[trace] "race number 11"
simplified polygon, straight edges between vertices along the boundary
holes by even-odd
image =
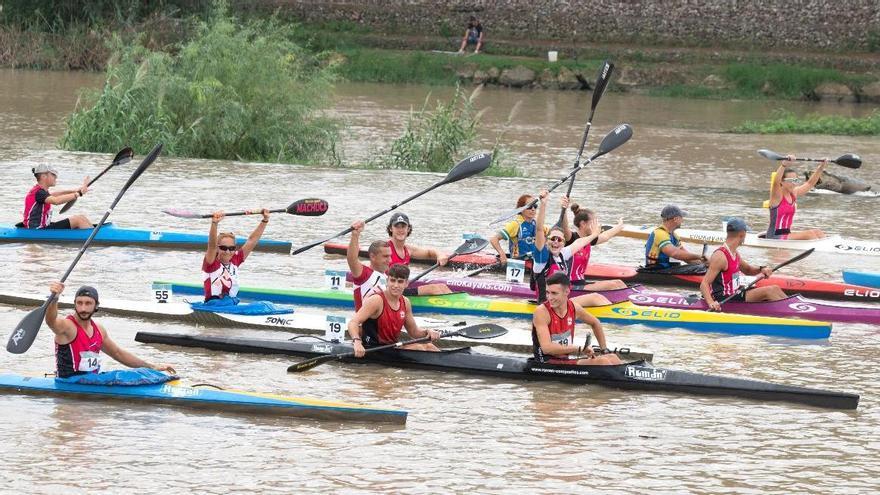
[[[172,295],[172,286],[169,284],[165,284],[153,283],[151,290],[151,297],[153,302],[160,303],[166,303],[170,302]]]
[[[345,282],[347,271],[331,270],[325,270],[325,281],[326,287],[332,290],[337,290],[341,289]]]
[[[524,279],[525,265],[525,261],[521,260],[509,259],[507,260],[506,277],[507,281],[510,282],[523,283]]]

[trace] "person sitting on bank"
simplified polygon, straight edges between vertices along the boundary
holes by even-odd
[[[541,363],[579,365],[609,365],[622,364],[617,354],[596,355],[589,345],[579,346],[575,344],[575,319],[578,319],[591,327],[601,349],[607,349],[603,327],[597,318],[569,299],[571,283],[567,273],[558,272],[551,275],[546,279],[547,301],[537,306],[533,316],[532,334],[534,358]]]
[[[471,45],[475,45],[474,54],[478,54],[483,46],[484,40],[484,31],[481,22],[476,17],[472,16],[470,18],[458,53],[464,53],[467,47]]]
[[[218,224],[224,217],[224,211],[215,211],[212,215],[208,238],[208,246],[202,265],[204,292],[205,302],[227,298],[236,298],[239,290],[238,268],[247,258],[257,245],[269,221],[270,214],[268,208],[260,211],[262,218],[245,243],[239,250],[236,246],[236,236],[230,232],[218,233]]]
[[[409,266],[399,264],[391,266],[388,270],[384,287],[380,289],[375,289],[369,294],[348,324],[348,332],[352,339],[355,357],[363,357],[366,348],[397,343],[404,327],[411,338],[416,339],[430,336],[434,342],[441,336],[438,332],[419,328],[415,321],[410,302],[403,294],[407,286],[410,273]],[[436,352],[440,350],[432,343],[421,343],[402,346],[401,349]]]
[[[753,266],[743,260],[737,250],[743,244],[748,228],[746,222],[740,218],[733,218],[726,224],[727,237],[725,243],[711,255],[708,269],[701,282],[700,290],[710,310],[715,311],[721,311],[722,307],[718,301],[733,295],[731,301],[757,302],[764,301],[775,301],[784,299],[788,296],[776,285],[752,288],[744,292],[739,290],[741,286],[748,285],[742,281],[742,275],[762,275],[769,278],[772,274],[772,269],[766,266]]]
[[[707,263],[707,259],[699,254],[692,253],[683,247],[674,232],[680,228],[687,213],[675,205],[666,205],[661,212],[662,225],[658,226],[648,237],[645,248],[645,269],[662,270],[677,267],[678,263],[671,261],[672,258],[691,264],[699,265]]]
[[[58,173],[57,169],[49,165],[39,165],[31,169],[38,183],[27,193],[25,198],[22,222],[17,226],[30,229],[79,229],[94,228],[91,222],[85,215],[74,215],[68,218],[52,222],[52,205],[62,205],[81,197],[88,192],[89,177],[85,178],[81,186],[75,189],[57,190],[50,192],[49,188],[54,187],[57,181]]]
[[[82,286],[76,293],[74,301],[74,313],[61,318],[58,314],[58,298],[54,298],[47,308],[44,321],[54,333],[56,368],[56,377],[64,378],[87,373],[99,373],[101,366],[101,351],[118,362],[130,368],[149,368],[174,374],[174,368],[168,364],[152,364],[137,357],[128,351],[118,346],[111,338],[106,328],[92,319],[99,306],[98,292],[94,287]],[[64,291],[64,285],[60,282],[52,282],[49,287],[51,292],[58,296]]]

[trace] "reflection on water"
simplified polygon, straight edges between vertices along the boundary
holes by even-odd
[[[331,364],[295,376],[284,371],[297,358],[235,354],[135,344],[133,336],[139,330],[281,337],[271,332],[193,326],[97,314],[115,340],[145,359],[172,363],[190,382],[403,408],[411,412],[405,429],[380,425],[226,415],[144,405],[4,396],[0,403],[0,426],[7,466],[0,473],[6,491],[55,494],[62,491],[203,492],[383,491],[388,492],[586,492],[628,480],[628,491],[723,493],[740,492],[872,492],[880,471],[875,460],[879,385],[870,359],[880,345],[878,328],[836,323],[830,343],[811,344],[609,325],[614,342],[653,351],[658,365],[862,393],[862,403],[855,413],[732,399],[644,393],[553,383],[512,383],[451,373]],[[578,173],[574,197],[610,222],[623,215],[628,223],[654,224],[664,203],[675,202],[690,210],[687,226],[717,228],[723,215],[740,214],[758,229],[768,216],[761,208],[773,164],[756,156],[758,147],[815,156],[859,152],[867,165],[852,174],[877,185],[880,142],[875,138],[812,136],[737,136],[722,131],[747,118],[763,118],[781,104],[795,112],[860,113],[867,107],[755,102],[686,101],[608,93],[596,113],[588,151],[619,121],[632,123],[636,134],[629,143]],[[347,227],[353,219],[378,211],[439,180],[436,174],[306,168],[294,166],[162,158],[128,192],[110,218],[120,225],[160,230],[207,231],[210,224],[160,214],[167,206],[203,210],[285,206],[297,198],[317,196],[329,200],[331,210],[321,219],[274,215],[265,236],[302,244]],[[506,138],[530,179],[475,178],[441,188],[401,208],[414,221],[413,243],[449,248],[459,245],[462,232],[492,233],[486,223],[511,207],[520,193],[534,191],[565,173],[573,161],[590,102],[590,94],[485,90],[478,105],[489,107],[480,138],[488,147],[517,99],[524,105]],[[49,161],[60,166],[62,186],[104,169],[110,156],[57,151],[54,146],[80,86],[101,84],[98,75],[0,71],[0,165],[7,179],[0,183],[0,204],[7,224],[18,220],[34,164]],[[69,290],[87,282],[108,297],[146,301],[152,279],[200,281],[201,252],[95,246],[87,252],[68,281]],[[445,97],[452,89],[354,84],[339,86],[335,111],[353,126],[343,145],[349,158],[356,160],[400,133],[409,107],[421,105],[427,93]],[[77,252],[72,246],[0,244],[0,290],[47,294],[47,283],[62,274]],[[254,253],[241,268],[244,286],[322,286],[324,268],[344,269],[343,258],[322,255],[318,248],[298,256]],[[801,200],[797,223],[864,239],[880,239],[880,227],[873,221],[876,199],[813,194]],[[785,270],[787,274],[839,280],[841,268],[880,271],[879,259],[817,253]],[[43,327],[32,350],[23,355],[0,354],[0,370],[38,376],[53,366],[51,331]],[[113,200],[131,168],[109,172],[74,208],[96,220]],[[639,264],[644,247],[633,239],[616,239],[593,252],[595,262]],[[761,264],[776,264],[791,254],[745,248],[743,256]],[[0,328],[11,329],[30,308],[0,308]],[[250,233],[258,218],[225,218],[224,229]],[[363,243],[385,237],[382,218],[367,227]],[[495,320],[515,332],[527,330],[526,321]],[[80,466],[88,458],[88,473],[66,478],[58,476]]]

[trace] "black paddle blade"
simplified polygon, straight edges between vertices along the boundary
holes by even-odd
[[[605,61],[599,72],[593,92],[592,103],[592,109],[595,110],[610,80],[614,68],[614,64],[607,61]]]
[[[463,160],[456,165],[452,170],[450,170],[445,178],[440,184],[449,184],[472,176],[480,173],[485,170],[492,164],[492,153],[479,153]]]
[[[48,301],[40,307],[33,310],[22,319],[10,336],[6,347],[8,352],[15,354],[21,354],[27,351],[33,343],[40,329],[48,307]]]
[[[633,133],[632,127],[628,124],[624,123],[619,125],[606,135],[600,144],[598,151],[590,158],[592,160],[610,152],[627,142],[632,137]]]
[[[112,210],[118,201],[128,189],[151,164],[152,164],[162,151],[163,144],[159,142],[142,161],[138,168],[133,173],[120,192],[111,207]]]
[[[132,148],[126,147],[118,152],[111,163],[111,166],[115,166],[125,164],[131,161],[134,155]]]
[[[292,364],[287,368],[287,372],[294,373],[305,372],[323,363],[333,361],[345,356],[353,355],[350,352],[345,354],[330,354],[313,358]]]
[[[857,155],[851,153],[847,153],[839,157],[835,160],[832,161],[838,165],[848,168],[855,169],[861,168],[862,163],[861,158]]]
[[[786,159],[786,156],[780,154],[770,150],[766,149],[758,149],[758,154],[770,160],[778,161]]]
[[[468,239],[453,252],[453,255],[459,255],[470,254],[478,252],[486,248],[489,243],[488,240],[481,237],[473,237],[475,238]]]
[[[489,339],[502,336],[508,333],[507,329],[496,324],[482,324],[465,327],[443,337],[457,335],[472,339]]]
[[[286,208],[286,213],[299,216],[319,216],[323,215],[328,211],[329,205],[325,200],[314,198],[307,198],[296,201]]]

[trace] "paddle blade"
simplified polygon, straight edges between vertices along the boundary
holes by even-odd
[[[309,198],[296,201],[286,208],[286,213],[299,216],[319,216],[323,215],[328,211],[329,205],[325,200],[314,198]]]
[[[832,161],[836,164],[847,168],[856,169],[860,168],[862,164],[861,158],[857,155],[851,153],[847,153]]]
[[[508,333],[507,329],[496,324],[481,324],[466,327],[456,331],[453,333],[445,336],[457,335],[472,339],[489,339],[502,336]]]
[[[614,68],[614,64],[607,61],[605,61],[599,72],[593,92],[591,109],[595,110],[609,82]]]
[[[134,155],[132,148],[126,147],[118,152],[111,163],[111,166],[115,166],[125,164],[131,161]]]
[[[321,356],[303,361],[291,365],[286,369],[290,373],[295,373],[307,371],[326,362],[334,361],[342,355],[330,354],[329,355]]]
[[[33,343],[39,331],[45,316],[48,306],[48,301],[40,307],[33,310],[22,319],[10,336],[6,347],[8,352],[15,354],[21,354],[27,351]]]
[[[598,151],[589,159],[592,160],[610,152],[627,142],[632,137],[633,133],[632,127],[628,124],[624,123],[619,125],[606,135],[600,144]]]
[[[78,198],[74,198],[74,199],[64,204],[62,208],[60,209],[59,213],[62,214],[69,210],[76,202]]]
[[[767,159],[777,161],[786,159],[786,156],[780,154],[770,150],[764,149],[760,149],[756,152],[760,155]]]
[[[480,173],[485,170],[492,164],[492,153],[479,153],[461,161],[451,170],[440,184],[449,184],[472,176]]]
[[[468,239],[453,252],[453,255],[462,255],[475,253],[480,251],[486,248],[488,244],[488,240],[481,237],[476,237]]]
[[[169,215],[181,218],[196,219],[204,217],[202,214],[196,213],[190,210],[175,208],[170,208],[168,209],[163,209],[162,212]]]
[[[163,143],[158,143],[142,161],[138,168],[134,171],[129,179],[123,187],[119,194],[119,198],[126,191],[155,160],[161,152],[163,147]]]

